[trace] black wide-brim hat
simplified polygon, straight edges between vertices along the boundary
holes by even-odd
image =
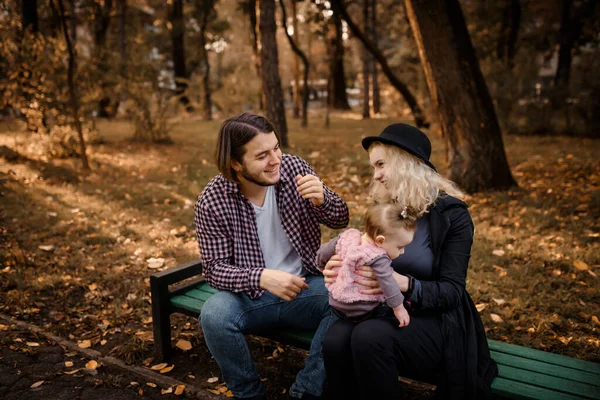
[[[384,144],[396,146],[404,150],[418,158],[435,171],[437,171],[434,165],[429,161],[431,154],[431,144],[429,138],[419,129],[411,125],[400,123],[387,126],[379,136],[373,136],[365,137],[362,141],[362,147],[366,150],[375,142],[379,142]]]

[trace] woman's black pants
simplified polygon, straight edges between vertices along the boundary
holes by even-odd
[[[443,357],[442,345],[443,341],[439,315],[422,314],[412,315],[408,327],[400,328],[390,309],[384,315],[355,324],[341,319],[330,327],[323,342],[323,353],[327,377],[328,399],[350,400],[355,399],[375,399],[382,400],[399,398],[398,376],[434,383],[442,365]]]

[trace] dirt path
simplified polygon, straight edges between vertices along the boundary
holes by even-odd
[[[185,385],[186,392],[176,396],[177,385],[182,383],[171,378],[163,377],[152,371],[141,370],[107,357],[97,357],[97,352],[77,348],[77,344],[58,338],[54,340],[47,338],[54,336],[42,332],[35,326],[20,322],[15,324],[0,317],[0,398],[7,400],[37,399],[70,400],[104,399],[109,400],[150,399],[214,399],[208,393]]]

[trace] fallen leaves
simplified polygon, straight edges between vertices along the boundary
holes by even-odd
[[[70,361],[67,361],[64,363],[65,367],[71,367],[75,364],[74,363]]]
[[[190,342],[186,340],[181,339],[180,338],[176,344],[176,347],[184,351],[188,351],[192,349],[192,346]]]
[[[220,379],[217,377],[210,377],[212,378],[208,378],[207,381],[207,382],[213,384],[211,383],[215,383]]]
[[[493,322],[494,321],[496,323],[503,323],[504,321],[499,315],[492,313],[491,312],[490,316]]]
[[[165,261],[165,259],[163,258],[156,258],[152,257],[146,260],[149,269],[155,269],[160,268],[164,265]]]
[[[84,349],[90,348],[92,345],[91,341],[86,339],[87,340],[84,340],[78,341],[78,347]]]
[[[29,387],[32,388],[36,388],[40,386],[44,383],[46,382],[43,380],[41,381],[39,381],[34,383]]]
[[[95,370],[98,368],[99,364],[94,360],[92,360],[87,363],[86,363],[85,367],[86,369]]]
[[[497,250],[493,250],[492,253],[493,255],[498,256],[500,257],[505,255],[505,251],[501,249],[495,249]]]
[[[35,342],[26,342],[26,345],[30,347],[39,347],[40,345],[39,343]]]
[[[177,385],[175,390],[175,394],[178,395],[184,394],[183,393],[186,387],[186,385]]]
[[[166,363],[162,363],[154,365],[149,369],[154,370],[160,370],[168,366],[168,364]]]
[[[585,271],[589,269],[589,267],[587,263],[583,261],[574,261],[574,263],[573,264],[576,269],[581,271]]]
[[[171,366],[166,367],[159,370],[160,373],[162,374],[167,373],[174,369],[175,365],[171,365]]]
[[[600,321],[597,316],[592,316],[591,318],[592,322],[596,324],[596,325],[600,325]]]
[[[476,308],[478,312],[482,312],[486,307],[487,305],[484,303],[480,303],[476,305]]]
[[[50,252],[54,250],[55,246],[53,245],[42,245],[38,246],[38,248],[46,252]]]

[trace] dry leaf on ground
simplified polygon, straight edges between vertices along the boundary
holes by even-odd
[[[168,364],[166,363],[161,363],[159,364],[154,365],[150,368],[153,370],[160,370],[166,367],[167,367]]]
[[[598,325],[600,325],[600,319],[599,321],[598,317],[594,316],[591,317],[593,318],[591,318],[594,323]]]
[[[26,345],[32,347],[36,347],[40,346],[40,344],[36,342],[26,342]]]
[[[167,367],[166,367],[160,370],[159,372],[162,374],[170,372],[172,369],[173,371],[174,365],[172,365]]]
[[[87,363],[86,362],[85,368],[89,369],[94,370],[98,368],[98,363],[94,360],[92,360]]]
[[[43,380],[41,381],[36,382],[29,387],[31,388],[36,388],[42,385],[45,381]]]
[[[486,307],[486,304],[484,303],[479,303],[481,304],[477,304],[476,307],[477,311],[479,312],[483,311]]]
[[[172,387],[170,387],[166,389],[161,389],[161,394],[169,394],[173,392],[173,391]]]
[[[53,250],[54,250],[54,245],[42,245],[38,246],[38,248],[44,251],[49,252]]]
[[[208,378],[207,381],[209,383],[214,383],[218,381],[220,379],[217,377],[210,377],[212,378]]]
[[[176,343],[176,347],[184,351],[187,351],[192,349],[192,346],[190,342],[186,340],[181,339]]]
[[[499,315],[491,313],[490,316],[493,321],[497,323],[501,323],[504,322],[502,318]]]
[[[505,251],[500,249],[496,250],[493,250],[492,253],[493,255],[498,256],[503,256],[505,255]]]
[[[574,263],[573,264],[576,269],[582,271],[588,270],[589,268],[588,264],[583,261],[574,261]]]
[[[146,261],[148,265],[148,268],[152,269],[156,269],[161,267],[164,265],[165,261],[165,259],[163,258],[155,258],[153,257],[146,260]]]
[[[154,383],[150,382],[146,382],[146,385],[150,387],[156,388],[158,386]]]
[[[65,367],[71,367],[75,364],[74,363],[70,361],[67,361],[63,364],[65,364]]]
[[[78,347],[84,349],[88,348],[92,346],[92,344],[90,340],[81,340],[83,341],[78,341]]]
[[[184,394],[183,393],[186,387],[186,385],[177,385],[175,390],[175,394],[178,395]]]

